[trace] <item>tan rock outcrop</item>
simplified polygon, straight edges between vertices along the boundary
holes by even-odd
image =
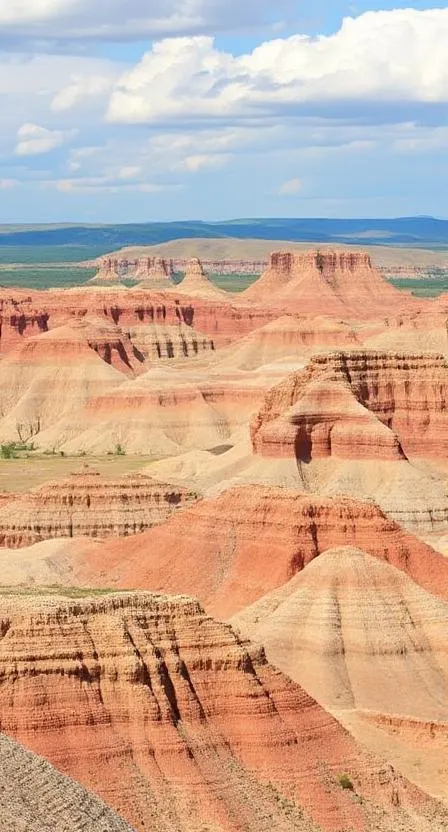
[[[334,710],[353,709],[418,718],[442,723],[448,721],[448,650],[446,640],[448,605],[422,589],[401,570],[358,549],[343,547],[325,551],[285,585],[265,596],[233,619],[244,635],[256,640],[266,648],[268,658],[327,707]]]
[[[3,735],[0,735],[0,824],[3,832],[67,832],[132,832],[131,827],[100,800],[77,783],[56,771],[49,763]]]
[[[188,262],[183,280],[177,290],[184,294],[194,297],[217,298],[226,298],[226,293],[215,286],[206,275],[202,263],[197,257]]]
[[[197,602],[188,598],[133,594],[68,599],[32,594],[1,597],[0,702],[2,729],[99,794],[138,830],[197,832],[206,828],[229,832],[282,830],[311,832],[315,824],[326,832],[340,832],[347,827],[364,832],[441,832],[447,825],[448,811],[397,775],[390,767],[363,752],[337,723],[298,686],[266,663],[263,652],[238,639],[231,628],[206,616]],[[340,788],[340,772],[347,772],[353,790]]]
[[[137,261],[137,265],[135,273],[132,277],[139,283],[139,288],[143,288],[155,291],[166,290],[171,284],[171,273],[167,261],[162,258],[144,258]]]
[[[197,331],[192,327],[179,322],[177,326],[154,323],[130,327],[129,334],[132,342],[138,349],[145,359],[151,362],[169,361],[174,360],[179,361],[195,359],[215,352],[215,344],[211,337]]]
[[[175,511],[186,507],[198,498],[197,494],[186,489],[171,487],[140,474],[128,475],[119,480],[109,480],[94,472],[82,471],[74,474],[68,479],[46,484],[31,492],[10,497],[9,501],[2,500],[2,510],[0,520],[0,546],[11,548],[27,546],[42,540],[59,537],[101,537],[134,535],[163,522]]]
[[[119,262],[117,258],[109,257],[101,261],[97,274],[88,282],[93,283],[116,283],[120,281],[120,275]]]

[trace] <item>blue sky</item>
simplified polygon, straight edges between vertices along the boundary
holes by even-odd
[[[113,222],[186,219],[213,219],[253,216],[385,216],[424,214],[447,217],[448,163],[448,8],[446,3],[315,0],[313,4],[289,0],[141,0],[45,0],[0,0],[0,222]]]

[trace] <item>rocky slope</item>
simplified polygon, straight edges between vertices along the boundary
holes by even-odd
[[[0,368],[0,438],[5,441],[28,440],[52,425],[65,416],[77,411],[95,394],[117,386],[126,380],[127,371],[132,371],[131,360],[122,342],[117,343],[117,361],[112,360],[112,343],[108,341],[107,361],[99,354],[106,349],[104,340],[91,341],[91,332],[79,327],[66,326],[29,339],[13,350],[2,360]],[[119,370],[112,364],[118,362],[121,366]]]
[[[0,735],[0,825],[4,832],[83,832],[132,832],[131,827],[96,797],[91,794],[78,784],[57,772],[50,764],[3,735]]]
[[[226,298],[226,293],[217,288],[206,275],[202,263],[197,257],[187,263],[183,280],[178,288],[179,291],[193,297]]]
[[[126,536],[136,534],[165,521],[173,512],[183,508],[197,499],[197,494],[186,489],[171,487],[140,474],[129,475],[117,480],[109,480],[94,472],[83,471],[71,475],[69,479],[46,484],[31,492],[12,496],[8,499],[3,499],[0,520],[0,546],[13,548],[30,545],[42,540],[59,537],[91,537]]]
[[[170,592],[184,591],[199,598],[209,610],[221,617],[228,617],[286,582],[316,557],[331,547],[344,545],[355,546],[402,569],[420,586],[442,598],[448,598],[448,561],[385,516],[376,505],[345,498],[327,498],[282,488],[247,486],[233,488],[214,499],[203,500],[162,525],[131,539],[109,541],[104,545],[84,548],[72,562],[71,572],[81,584],[145,588]],[[194,535],[183,534],[186,528],[194,529]]]
[[[448,407],[448,365],[443,355],[384,353],[371,351],[337,353],[313,357],[305,370],[291,376],[268,394],[264,406],[252,424],[254,452],[269,456],[293,456],[304,462],[321,457],[332,456],[349,459],[398,459],[404,455],[431,458],[446,457],[448,449],[448,434],[446,414]]]
[[[97,792],[139,830],[151,829],[155,832],[198,832],[204,830],[267,832],[273,828],[285,831],[316,829],[341,832],[348,828],[365,832],[442,832],[448,821],[447,811],[384,765],[362,752],[345,731],[294,683],[267,664],[262,652],[239,640],[230,627],[205,616],[198,603],[187,598],[134,594],[70,600],[57,597],[4,595],[1,600],[0,701],[3,729]],[[339,780],[342,771],[350,778],[352,789],[342,789]]]
[[[263,644],[270,660],[330,709],[359,709],[441,722],[448,722],[448,651],[446,641],[448,605],[422,589],[401,570],[358,549],[344,547],[325,551],[285,585],[267,595],[235,617],[234,621],[245,635]]]
[[[244,298],[260,303],[266,303],[303,314],[319,314],[363,320],[402,309],[417,309],[424,304],[392,287],[373,266],[369,255],[364,252],[317,250],[300,254],[288,251],[272,253],[267,269],[259,279],[243,293]]]

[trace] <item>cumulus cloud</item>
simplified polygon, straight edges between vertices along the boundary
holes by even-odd
[[[75,130],[66,131],[58,130],[51,130],[33,123],[25,123],[18,129],[17,136],[19,140],[15,148],[15,154],[19,156],[32,156],[45,154],[61,146],[76,134]]]
[[[111,90],[113,86],[113,78],[112,73],[109,75],[73,75],[70,80],[69,84],[58,91],[51,103],[51,109],[56,112],[62,112],[70,110],[80,104],[84,104],[89,100],[105,97]]]
[[[108,117],[111,122],[158,124],[162,122],[240,119],[249,124],[273,116],[305,113],[317,105],[325,109],[338,104],[336,116],[353,112],[353,105],[380,102],[382,106],[398,101],[430,103],[448,101],[448,64],[446,60],[446,43],[448,39],[448,8],[422,11],[411,9],[368,12],[356,18],[346,18],[336,34],[314,38],[302,35],[274,39],[262,44],[249,54],[236,56],[216,48],[213,37],[200,36],[168,39],[157,42],[135,67],[124,73],[115,86],[109,102]]]
[[[94,3],[89,0],[0,0],[0,25],[3,37],[8,34],[23,38],[52,38],[60,40],[87,38],[123,40],[217,30],[234,30],[243,26],[252,26],[266,21],[271,22],[272,14],[272,0],[260,0],[243,3],[238,0],[153,0],[149,3],[145,0],[100,0]],[[276,0],[279,16],[294,8],[294,0]]]
[[[285,196],[296,195],[302,188],[302,183],[301,179],[297,178],[292,178],[292,179],[285,181],[279,188],[277,192],[279,196]]]

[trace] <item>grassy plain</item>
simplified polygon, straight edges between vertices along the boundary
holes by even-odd
[[[14,459],[0,459],[0,492],[25,492],[46,482],[66,479],[71,473],[83,471],[95,471],[109,478],[121,477],[126,474],[137,472],[154,461],[153,457],[130,455],[105,455],[62,457],[58,455],[46,455],[33,452],[27,456],[21,455]]]

